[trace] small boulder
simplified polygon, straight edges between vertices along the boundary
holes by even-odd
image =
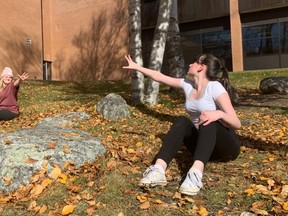
[[[233,103],[233,104],[237,104],[239,101],[240,97],[238,92],[237,89],[232,86],[231,99]]]
[[[260,85],[259,87],[262,93],[267,94],[279,93],[282,94],[288,94],[288,77],[268,77],[261,80]]]
[[[97,106],[96,111],[102,114],[105,119],[110,120],[115,120],[125,118],[129,116],[130,116],[130,111],[128,106],[126,102],[121,96],[114,93],[110,93],[112,94],[109,94],[105,97],[100,100],[97,104]]]

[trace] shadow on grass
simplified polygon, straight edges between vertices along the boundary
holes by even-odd
[[[268,142],[268,143],[258,139],[256,140],[251,138],[240,136],[239,137],[240,141],[242,145],[248,148],[256,149],[260,151],[273,152],[277,151],[280,152],[284,152],[286,155],[288,152],[288,145],[274,143]]]

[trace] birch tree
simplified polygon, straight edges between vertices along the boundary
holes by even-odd
[[[185,63],[181,44],[181,40],[179,27],[178,16],[178,0],[172,0],[172,5],[171,9],[169,27],[167,37],[166,51],[168,62],[170,72],[170,76],[179,78],[185,76]]]
[[[130,37],[129,46],[129,51],[131,56],[135,61],[138,64],[142,66],[143,65],[142,48],[141,24],[141,0],[129,0],[129,39]],[[144,78],[143,74],[138,71],[132,71],[132,78],[131,91],[132,89],[131,99],[133,103],[137,104],[144,101],[144,88],[145,90]]]
[[[162,67],[163,60],[165,49],[165,47],[169,25],[170,13],[172,0],[160,0],[159,10],[158,14],[157,23],[155,29],[153,41],[152,49],[149,62],[149,68],[158,71],[160,71]],[[150,79],[148,83],[146,99],[145,97],[145,103],[150,106],[156,105],[158,100],[159,90],[159,83],[154,81]]]

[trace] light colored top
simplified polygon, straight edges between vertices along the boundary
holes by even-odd
[[[221,83],[217,81],[209,81],[206,86],[205,90],[202,96],[198,99],[192,99],[191,96],[193,89],[194,91],[193,85],[193,81],[188,80],[186,79],[182,79],[180,83],[183,90],[185,94],[185,108],[191,119],[191,120],[197,129],[198,127],[199,117],[202,111],[209,110],[220,110],[220,108],[217,104],[216,101],[217,97],[221,95],[223,93],[227,92]]]

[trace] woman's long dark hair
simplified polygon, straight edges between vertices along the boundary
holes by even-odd
[[[219,81],[224,87],[228,93],[231,99],[232,99],[232,87],[229,80],[228,70],[222,65],[218,58],[213,55],[209,54],[202,54],[196,59],[197,63],[206,65],[207,66],[207,70],[206,74],[207,78],[211,81]]]

